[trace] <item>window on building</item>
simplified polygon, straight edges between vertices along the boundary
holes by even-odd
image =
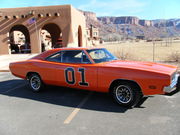
[[[97,36],[97,32],[94,32],[94,36]]]

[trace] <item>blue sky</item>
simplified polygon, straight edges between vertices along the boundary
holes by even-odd
[[[150,19],[148,20],[155,19],[165,19],[176,18],[180,18],[180,0],[81,0],[32,0],[1,0],[0,3],[0,8],[6,8],[21,7],[38,6],[59,5],[66,4],[70,4],[77,8],[88,11],[91,11],[97,13],[97,16],[136,16],[142,19]]]

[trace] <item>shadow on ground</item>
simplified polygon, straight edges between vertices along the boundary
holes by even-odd
[[[0,94],[2,95],[11,96],[15,97],[28,99],[47,103],[52,104],[69,107],[77,107],[82,100],[89,94],[89,91],[73,89],[61,87],[49,86],[41,92],[37,93],[32,92],[29,87],[26,81],[22,80],[10,80],[8,81],[0,82]],[[103,93],[93,92],[93,93],[86,103],[80,108],[91,110],[108,112],[112,112],[123,113],[127,111],[129,109],[121,107],[113,101],[110,95],[105,93]],[[141,106],[147,98],[143,98],[141,102],[136,106],[139,108],[145,108]],[[26,84],[23,86],[21,85]]]

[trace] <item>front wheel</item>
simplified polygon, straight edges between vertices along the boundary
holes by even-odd
[[[44,85],[39,75],[34,73],[32,74],[28,77],[29,81],[29,85],[32,91],[34,92],[38,92],[43,89]]]
[[[120,83],[113,88],[112,95],[115,101],[120,105],[126,107],[132,107],[136,105],[139,101],[141,99],[142,95],[139,88],[133,84],[132,83],[122,82]]]

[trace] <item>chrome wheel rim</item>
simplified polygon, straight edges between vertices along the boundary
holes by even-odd
[[[131,101],[132,97],[132,93],[131,89],[127,86],[123,85],[121,85],[117,87],[116,90],[116,97],[119,102],[124,103],[129,103]]]
[[[37,76],[33,76],[30,81],[31,87],[34,88],[32,89],[36,91],[40,88],[41,84],[41,81],[39,77]]]

